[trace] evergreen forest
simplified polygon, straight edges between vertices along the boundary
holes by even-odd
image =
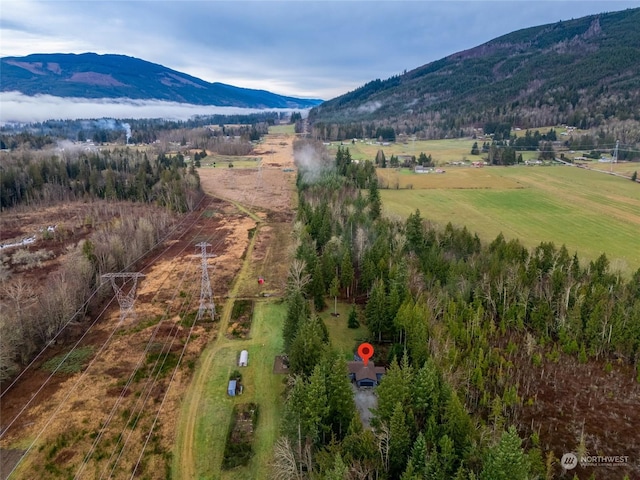
[[[422,212],[416,211],[405,221],[383,218],[375,171],[371,162],[352,162],[348,148],[339,148],[334,160],[310,141],[298,140],[295,148],[298,165],[298,210],[295,228],[296,253],[289,276],[283,338],[290,369],[281,439],[277,442],[274,460],[274,478],[373,479],[505,479],[552,478],[559,473],[558,452],[548,448],[548,431],[538,427],[546,421],[540,417],[535,424],[522,423],[523,406],[536,401],[532,378],[545,373],[545,363],[567,362],[622,365],[631,382],[640,382],[640,269],[628,280],[611,271],[605,255],[586,263],[566,248],[546,241],[529,251],[516,240],[507,241],[500,235],[487,245],[465,228],[432,226]],[[317,314],[325,308],[328,295],[353,304],[349,322],[363,323],[375,348],[375,363],[388,369],[376,391],[378,402],[370,428],[363,427],[355,406],[345,359],[332,349],[327,328]],[[587,451],[583,439],[565,448]]]

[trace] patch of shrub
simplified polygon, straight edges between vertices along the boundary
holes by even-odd
[[[41,368],[47,371],[66,374],[71,374],[80,372],[89,358],[93,355],[94,348],[90,346],[78,348],[67,354],[62,354],[52,358],[43,364]]]
[[[24,269],[29,269],[42,266],[42,261],[47,260],[54,257],[54,252],[41,249],[33,252],[26,249],[18,249],[11,257],[12,264],[18,266],[23,266]]]

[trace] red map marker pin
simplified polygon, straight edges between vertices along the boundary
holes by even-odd
[[[374,352],[373,346],[371,344],[367,343],[362,343],[358,348],[357,354],[363,359],[365,367],[366,366],[367,366],[369,360],[372,356]]]

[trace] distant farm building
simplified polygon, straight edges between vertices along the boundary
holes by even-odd
[[[385,372],[385,367],[376,367],[373,361],[370,360],[366,366],[363,361],[352,361],[348,362],[349,376],[352,382],[354,382],[359,387],[373,387],[378,385]]]
[[[240,354],[239,363],[238,361],[238,366],[242,367],[246,367],[248,364],[248,351],[246,350],[242,350]]]

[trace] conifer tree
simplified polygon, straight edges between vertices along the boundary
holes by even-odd
[[[401,402],[397,402],[393,411],[389,424],[390,437],[389,448],[389,469],[391,478],[397,478],[405,470],[407,462],[407,457],[411,444],[411,437],[409,433],[404,409]]]
[[[320,362],[326,346],[326,332],[321,324],[321,320],[314,316],[313,318],[304,320],[300,325],[289,350],[289,366],[291,374],[299,374],[306,377],[310,375],[316,365]]]
[[[490,448],[486,456],[482,472],[480,476],[480,480],[527,480],[529,473],[529,464],[528,459],[521,446],[522,442],[514,426],[511,426],[507,431],[503,433],[498,444]]]
[[[313,298],[314,306],[315,310],[318,312],[322,311],[326,306],[324,297],[325,293],[325,288],[324,281],[322,273],[322,267],[319,261],[316,261],[313,272],[312,279],[310,284],[311,294]]]
[[[296,291],[287,296],[287,316],[285,317],[283,329],[284,349],[285,352],[289,352],[292,343],[297,334],[300,323],[308,319],[309,315],[309,309],[307,301],[300,291]]]
[[[334,297],[334,315],[337,315],[337,297],[339,294],[339,290],[340,284],[339,280],[337,276],[334,276],[330,286],[330,295]]]
[[[356,309],[355,304],[353,304],[349,314],[348,323],[348,328],[353,328],[351,329],[359,328],[360,324],[358,318],[358,314]]]
[[[371,220],[375,220],[380,217],[382,204],[381,203],[380,194],[378,188],[378,182],[377,178],[373,178],[369,184],[368,198],[369,206],[369,215]]]
[[[335,354],[330,354],[326,356],[325,364],[326,386],[328,405],[326,422],[337,439],[340,440],[345,436],[350,425],[356,415],[356,409],[348,375],[348,371],[347,364],[343,357]]]
[[[351,257],[348,251],[346,251],[342,259],[340,273],[341,271],[341,279],[340,277],[342,287],[346,290],[346,297],[349,298],[355,274],[351,260]]]
[[[370,296],[365,308],[365,316],[370,333],[378,339],[378,342],[381,342],[383,333],[385,333],[388,329],[386,319],[386,295],[384,283],[381,279],[376,279],[372,288]]]

